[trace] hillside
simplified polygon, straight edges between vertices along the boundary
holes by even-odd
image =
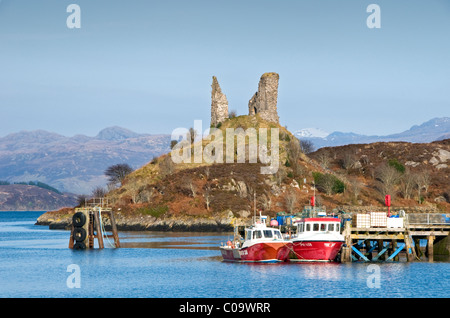
[[[252,216],[254,208],[254,195],[256,195],[256,208],[271,216],[282,211],[293,212],[300,211],[308,202],[314,191],[313,184],[316,184],[317,201],[329,210],[336,209],[348,210],[359,207],[374,206],[383,209],[385,192],[391,194],[393,205],[412,211],[441,211],[450,212],[449,194],[450,190],[448,159],[450,159],[450,141],[446,140],[432,143],[416,144],[400,142],[352,145],[337,147],[323,148],[309,155],[299,154],[295,163],[291,160],[290,149],[293,135],[283,127],[277,126],[280,130],[280,166],[277,174],[265,175],[260,173],[261,163],[208,164],[204,163],[175,165],[170,171],[161,173],[170,157],[165,155],[129,175],[121,188],[110,193],[108,197],[121,211],[121,215],[149,215],[156,219],[184,217],[209,219]],[[226,128],[273,127],[274,123],[268,123],[254,116],[242,116],[224,121],[221,128],[224,133]],[[380,175],[383,166],[393,167],[400,170],[394,183],[388,187]],[[331,175],[345,186],[340,190],[327,190],[318,176]],[[208,143],[203,140],[203,147]]]
[[[36,186],[15,184],[13,185],[0,185],[0,211],[28,211],[32,210],[37,211],[46,211],[58,209],[65,207],[73,207],[77,201],[75,195],[65,194],[61,194]]]
[[[323,167],[337,175],[349,185],[348,190],[353,193],[354,199],[352,203],[358,205],[382,204],[384,200],[384,195],[387,190],[393,198],[393,204],[399,206],[422,207],[428,207],[449,212],[450,181],[449,177],[450,169],[449,165],[450,155],[450,139],[428,143],[386,142],[380,142],[368,144],[357,144],[335,147],[326,147],[308,155]],[[387,177],[382,174],[386,172],[386,167],[391,167],[393,171],[397,170],[393,183],[389,189]]]

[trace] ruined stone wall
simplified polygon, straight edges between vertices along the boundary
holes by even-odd
[[[216,77],[213,75],[212,87],[211,100],[211,126],[217,126],[217,124],[223,121],[228,118],[228,102],[225,94],[222,93],[221,89]]]
[[[279,123],[279,118],[277,112],[277,103],[278,89],[279,75],[276,73],[266,73],[261,76],[258,87],[258,90],[253,96],[250,100],[248,105],[249,109],[249,115],[259,114],[262,119],[273,122]]]

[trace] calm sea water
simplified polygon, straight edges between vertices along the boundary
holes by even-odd
[[[110,248],[81,251],[68,250],[69,231],[51,230],[46,227],[33,225],[41,212],[0,212],[0,297],[67,297],[74,298],[83,297],[96,298],[100,297],[191,298],[269,298],[330,297],[356,298],[379,297],[450,297],[450,262],[383,263],[372,265],[362,263],[344,264],[240,264],[223,262],[217,247],[229,238],[227,234],[206,233],[119,232],[123,248],[117,249]],[[70,288],[67,282],[72,272],[71,267],[74,263],[79,269],[79,288]]]

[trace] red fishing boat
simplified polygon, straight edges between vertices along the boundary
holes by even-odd
[[[336,257],[344,241],[344,237],[340,233],[340,219],[331,217],[315,217],[311,218],[304,218],[297,222],[297,233],[296,237],[292,239],[292,247],[296,257],[296,259],[290,259],[293,261],[333,261]]]
[[[282,235],[279,229],[275,228],[267,227],[265,223],[265,217],[260,216],[260,219],[251,226],[245,229],[245,239],[240,238],[235,234],[233,241],[228,241],[226,245],[219,247],[224,261],[247,262],[278,262],[287,261],[289,258],[289,253],[292,247],[291,241],[285,240]]]

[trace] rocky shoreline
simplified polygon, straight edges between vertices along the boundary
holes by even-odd
[[[232,220],[229,216],[221,217],[192,217],[186,216],[178,217],[156,218],[149,215],[135,215],[131,216],[116,212],[115,219],[118,231],[163,231],[186,232],[233,232]],[[49,226],[49,229],[54,229],[71,230],[73,210],[56,211],[47,212],[39,216],[35,225]],[[110,230],[110,222],[108,217],[103,218],[106,230]]]

